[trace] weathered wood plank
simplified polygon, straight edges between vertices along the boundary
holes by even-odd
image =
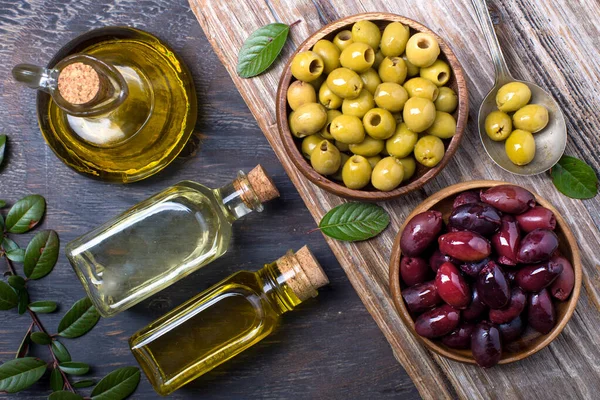
[[[599,323],[600,246],[596,240],[600,223],[600,200],[576,201],[561,196],[552,185],[549,176],[517,177],[498,168],[487,157],[478,138],[475,121],[479,104],[492,85],[493,71],[486,47],[470,4],[464,1],[391,2],[380,0],[322,0],[219,2],[212,0],[190,0],[191,6],[206,34],[315,219],[319,220],[326,211],[344,201],[319,189],[303,178],[295,169],[285,154],[279,139],[275,119],[274,99],[283,62],[279,62],[261,77],[245,81],[235,75],[238,50],[246,37],[259,26],[275,21],[291,23],[298,19],[303,21],[292,29],[290,42],[281,55],[284,60],[309,34],[335,19],[365,11],[389,11],[416,19],[445,37],[462,63],[468,77],[471,119],[461,147],[446,169],[422,191],[382,205],[392,214],[391,228],[377,238],[366,243],[348,244],[327,240],[359,295],[386,336],[396,356],[413,379],[424,398],[442,398],[457,395],[463,398],[541,398],[550,393],[559,398],[594,398],[600,389],[600,348],[600,335],[594,327]],[[388,260],[394,236],[403,218],[428,195],[450,184],[470,179],[489,179],[508,180],[527,186],[550,201],[565,214],[580,242],[586,283],[576,313],[561,336],[548,348],[520,363],[485,370],[452,362],[427,353],[403,325],[391,302],[388,284]],[[498,8],[493,14],[502,21],[496,29],[515,77],[537,82],[551,92],[564,110],[570,135],[567,153],[583,158],[598,170],[600,162],[596,155],[600,148],[600,116],[594,112],[600,105],[598,90],[600,66],[591,60],[600,60],[598,44],[600,17],[600,5],[592,0],[547,2],[538,0],[491,1]]]

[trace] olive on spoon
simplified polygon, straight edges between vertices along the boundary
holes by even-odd
[[[485,0],[472,0],[473,5],[491,54],[495,70],[495,84],[484,99],[479,109],[478,120],[479,134],[483,145],[487,153],[496,164],[505,170],[518,175],[534,175],[542,173],[548,170],[557,163],[563,154],[566,146],[567,132],[563,113],[552,96],[534,83],[516,80],[511,75],[501,50]],[[531,92],[530,104],[541,104],[549,111],[549,121],[546,127],[539,132],[534,134],[536,149],[535,157],[529,164],[520,166],[513,163],[506,154],[504,141],[497,142],[490,139],[485,130],[485,121],[488,114],[497,110],[496,99],[497,92],[501,87],[510,82],[520,82],[526,84]]]

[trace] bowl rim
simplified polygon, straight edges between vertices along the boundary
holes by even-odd
[[[492,180],[475,180],[477,181],[463,182],[449,186],[431,195],[421,203],[408,215],[398,231],[393,244],[389,267],[390,288],[393,301],[397,311],[404,323],[416,338],[422,342],[427,348],[444,357],[457,361],[470,364],[476,364],[475,360],[471,357],[458,354],[451,349],[441,346],[436,342],[418,335],[414,328],[414,322],[405,305],[401,294],[399,265],[401,257],[400,242],[401,235],[407,223],[417,214],[428,210],[443,200],[450,196],[469,190],[487,188],[503,185],[511,185],[521,187],[531,192],[534,196],[538,204],[551,210],[554,214],[558,225],[566,237],[571,253],[571,261],[575,276],[575,284],[568,302],[568,307],[564,315],[550,333],[546,334],[544,339],[531,349],[514,353],[507,357],[500,360],[499,365],[512,363],[531,356],[549,345],[562,331],[570,319],[577,305],[582,285],[582,269],[580,251],[573,233],[564,218],[552,204],[526,187],[509,182]]]
[[[309,36],[294,52],[287,61],[279,81],[276,99],[276,121],[279,134],[286,152],[296,168],[310,181],[324,190],[342,197],[365,201],[383,201],[396,198],[418,189],[438,175],[454,155],[459,146],[467,125],[469,109],[469,96],[463,69],[455,54],[442,38],[426,26],[416,21],[406,17],[390,13],[373,12],[357,14],[339,19],[328,24]],[[457,110],[457,129],[448,146],[442,160],[435,167],[431,168],[422,176],[406,185],[400,186],[392,191],[386,192],[376,190],[370,191],[350,189],[314,171],[297,148],[294,138],[289,129],[287,121],[287,114],[286,93],[292,77],[290,68],[292,60],[297,53],[310,49],[317,41],[333,32],[344,28],[358,21],[366,19],[372,21],[399,22],[418,32],[425,32],[435,37],[439,44],[441,52],[445,57],[452,70],[456,83],[459,102]]]

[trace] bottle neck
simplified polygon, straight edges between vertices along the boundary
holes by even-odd
[[[244,173],[240,171],[237,178],[230,183],[216,190],[217,196],[220,200],[225,214],[231,222],[235,221],[253,211],[261,212],[263,208],[262,204],[253,189]]]
[[[262,282],[265,296],[276,311],[280,314],[293,310],[298,305],[302,302],[286,282],[287,278],[279,269],[276,262],[265,265],[262,269],[258,271],[258,275]]]

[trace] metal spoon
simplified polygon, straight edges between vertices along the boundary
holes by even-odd
[[[515,80],[511,75],[501,50],[485,0],[472,0],[476,13],[489,48],[495,69],[495,83],[493,87],[484,99],[480,107],[478,115],[479,132],[483,146],[490,157],[496,164],[505,170],[520,175],[535,175],[546,171],[558,162],[565,150],[567,137],[567,132],[563,113],[552,96],[534,83]],[[496,95],[500,87],[505,84],[514,81],[522,82],[530,88],[532,95],[530,103],[541,104],[549,110],[549,124],[541,131],[534,134],[536,146],[536,156],[528,165],[519,166],[512,163],[506,154],[504,142],[496,142],[491,140],[485,132],[485,119],[489,113],[496,110]]]

